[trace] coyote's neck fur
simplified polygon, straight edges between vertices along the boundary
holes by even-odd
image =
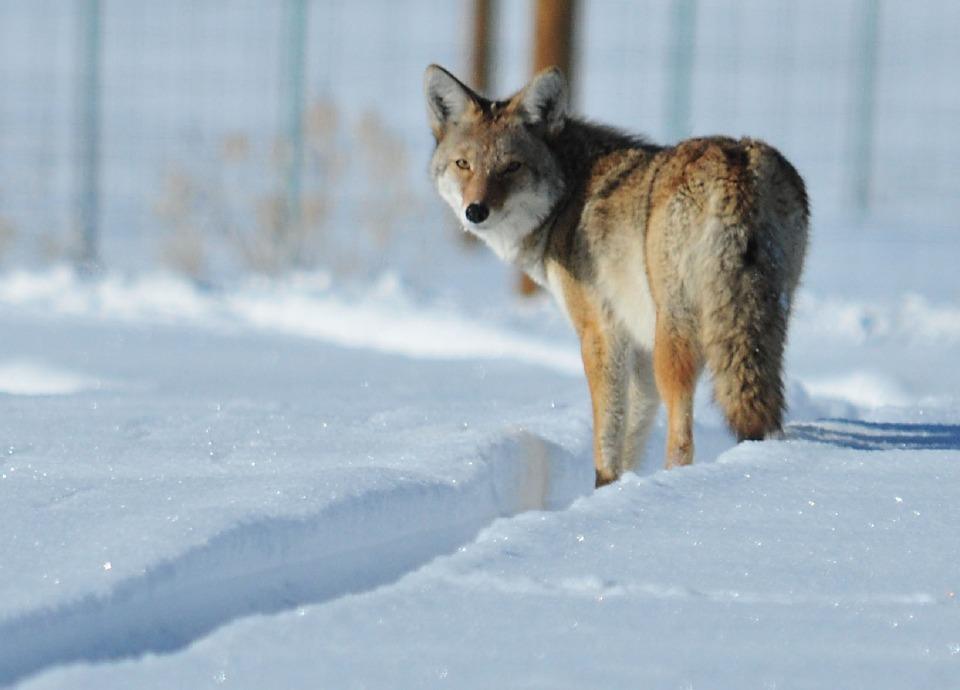
[[[663,148],[653,144],[638,136],[628,134],[614,128],[568,116],[562,131],[546,144],[559,165],[563,190],[547,217],[518,242],[502,242],[497,234],[480,235],[500,258],[517,266],[542,286],[549,287],[544,263],[548,257],[567,267],[575,265],[578,252],[582,252],[583,248],[577,237],[577,230],[588,200],[590,175],[616,172],[614,176],[600,192],[599,196],[604,199],[635,170],[646,163]],[[603,161],[614,153],[626,156],[627,164],[614,171],[612,165]]]

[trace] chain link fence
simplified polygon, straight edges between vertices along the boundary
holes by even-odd
[[[201,279],[240,269],[270,273],[317,266],[370,275],[392,265],[423,265],[449,224],[424,173],[431,146],[420,92],[424,65],[437,61],[465,74],[470,2],[293,0],[0,0],[0,261],[9,266],[71,260],[133,270],[166,266]],[[577,8],[574,88],[577,110],[666,142],[691,134],[723,133],[764,137],[791,158],[809,181],[816,222],[833,228],[853,223],[942,224],[956,229],[960,203],[960,92],[955,84],[960,58],[960,4],[945,1],[815,0],[805,3],[752,0],[589,0]],[[492,87],[499,95],[518,87],[529,73],[532,19],[529,2],[497,2]]]

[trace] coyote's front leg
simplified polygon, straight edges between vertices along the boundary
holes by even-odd
[[[628,367],[632,358],[626,334],[613,323],[611,316],[598,309],[580,324],[581,353],[590,391],[593,411],[594,456],[596,472],[596,486],[601,486],[616,480],[624,468],[625,460],[624,454],[626,434],[630,373]]]

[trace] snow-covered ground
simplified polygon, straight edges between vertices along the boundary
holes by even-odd
[[[960,367],[960,289],[954,269],[960,242],[951,232],[835,229],[815,239],[792,330],[788,366],[791,423],[785,441],[733,445],[704,387],[697,403],[697,466],[669,473],[661,471],[662,420],[641,471],[594,493],[587,395],[572,334],[547,300],[517,305],[505,288],[418,292],[388,276],[370,289],[349,291],[316,274],[204,290],[167,275],[105,276],[87,282],[64,270],[0,274],[0,683],[32,688],[361,688],[466,687],[595,688],[956,688],[960,682]],[[479,285],[505,286],[504,272],[485,254],[446,269]]]
[[[698,3],[690,91],[690,132],[760,135],[782,149],[807,178],[814,205],[812,248],[793,321],[787,366],[790,424],[784,441],[735,445],[703,386],[696,404],[697,465],[671,474],[661,471],[664,437],[660,419],[641,469],[608,488],[593,491],[589,406],[574,335],[549,300],[515,301],[511,273],[486,252],[464,253],[423,173],[430,145],[420,90],[424,65],[436,60],[464,74],[463,27],[471,2],[310,2],[305,92],[308,154],[303,169],[303,206],[314,209],[308,265],[324,269],[272,280],[250,278],[237,236],[263,228],[262,205],[285,191],[278,142],[288,131],[286,3],[117,2],[103,4],[101,256],[105,272],[90,280],[50,265],[75,251],[78,169],[79,1],[0,2],[0,564],[0,684],[36,688],[499,688],[960,688],[960,305],[958,203],[957,3],[883,3],[877,36],[875,114],[868,131],[857,117],[866,71],[861,33],[870,2]],[[577,110],[665,142],[674,136],[673,5],[634,1],[583,3],[574,90]],[[493,91],[502,96],[529,77],[529,4],[500,3]],[[853,212],[856,141],[871,131],[869,217]],[[156,269],[160,264],[191,272],[205,288]]]

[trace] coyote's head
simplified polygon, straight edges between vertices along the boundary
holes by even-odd
[[[507,100],[492,101],[478,95],[441,67],[432,64],[425,72],[425,88],[430,122],[437,144],[431,163],[431,172],[440,194],[452,208],[465,229],[484,239],[503,258],[514,261],[524,238],[541,226],[558,204],[564,190],[563,175],[548,143],[564,129],[566,118],[567,90],[562,73],[555,67],[538,74],[519,92]]]

